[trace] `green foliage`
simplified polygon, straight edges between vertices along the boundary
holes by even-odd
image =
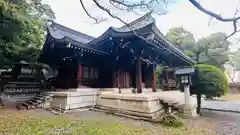
[[[189,49],[193,47],[195,43],[195,41],[194,37],[192,33],[186,30],[182,27],[177,27],[175,28],[171,28],[169,31],[166,35],[166,36],[168,39],[170,41],[180,49],[183,50]]]
[[[55,13],[52,10],[50,6],[51,5],[45,4],[44,3],[43,5],[42,0],[29,0],[29,5],[31,8],[31,14],[36,18],[49,19],[53,19],[57,18],[55,17]]]
[[[218,33],[214,33],[210,35],[199,40],[198,40],[197,44],[200,45],[207,46],[207,47],[212,49],[219,48],[225,48],[223,49],[228,50],[230,43],[228,40],[225,40],[226,35],[227,36],[226,34],[221,32],[216,32]]]
[[[18,60],[35,61],[38,56],[39,51],[40,52],[44,37],[44,24],[42,20],[43,19],[36,19],[36,16],[34,16],[33,11],[33,7],[31,3],[34,1],[28,1],[30,4],[25,1],[26,0],[16,1],[0,0],[0,53],[1,51],[0,59],[2,60],[0,64],[0,68],[12,66],[10,64],[20,61]],[[45,13],[44,11],[41,13]],[[36,9],[37,5],[35,8]]]
[[[215,33],[201,39],[196,42],[195,41],[193,34],[186,30],[182,27],[177,27],[169,30],[169,31],[166,35],[167,39],[169,40],[186,54],[200,63],[210,64],[215,66],[223,70],[225,70],[224,69],[223,65],[229,60],[228,55],[229,48],[230,42],[227,40],[225,40],[226,34],[221,32]]]
[[[161,65],[158,65],[156,68],[155,73],[156,71],[156,78],[157,76],[156,80],[156,84],[159,88],[160,84],[160,76],[162,72],[163,68]]]
[[[196,67],[198,70],[198,79],[196,75],[194,76],[193,77],[193,85],[191,88],[191,93],[193,94],[200,93],[205,95],[208,97],[218,97],[227,93],[228,91],[228,83],[227,78],[223,71],[216,67],[211,65],[203,64],[198,64],[200,65],[196,65]]]
[[[176,116],[172,115],[167,115],[163,116],[160,122],[162,124],[165,126],[174,127],[180,127],[184,125],[183,120],[180,118]]]
[[[218,32],[219,33],[214,33],[209,36],[206,37],[199,40],[196,44],[197,48],[201,48],[200,53],[200,62],[203,63],[210,64],[222,69],[224,68],[223,66],[229,59],[228,54],[230,42],[227,40],[225,40],[226,35],[227,34]]]

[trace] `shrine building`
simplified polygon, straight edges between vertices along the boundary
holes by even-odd
[[[111,27],[104,32],[103,34],[96,38],[71,29],[54,22],[48,27],[46,39],[40,56],[39,61],[49,65],[58,71],[58,75],[54,84],[55,87],[60,89],[79,88],[137,88],[137,92],[141,93],[143,88],[151,88],[156,92],[156,76],[155,69],[158,64],[164,65],[170,67],[177,67],[193,65],[196,62],[182,52],[171,43],[165,37],[159,30],[156,25],[155,19],[150,15],[148,14],[128,24],[130,26],[125,26],[118,28]]]

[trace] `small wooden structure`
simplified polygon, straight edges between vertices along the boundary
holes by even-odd
[[[163,88],[163,90],[167,91],[168,90],[176,90],[178,86],[177,85],[177,80],[175,74],[174,75],[175,69],[173,68],[164,68],[160,76],[160,83]]]

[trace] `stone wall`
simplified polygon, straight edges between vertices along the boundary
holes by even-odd
[[[68,110],[76,109],[86,107],[94,107],[96,104],[97,94],[97,90],[95,89],[80,89],[82,90],[78,90],[72,91],[74,90],[62,92],[52,92],[50,93],[54,95],[51,104],[52,107],[57,109]]]
[[[82,108],[89,108],[89,107],[110,113],[127,116],[130,117],[134,117],[139,119],[152,120],[162,115],[164,112],[163,102],[169,104],[174,104],[177,106],[184,105],[184,94],[180,92],[176,91],[158,92],[150,92],[150,89],[142,90],[146,93],[137,94],[133,94],[131,89],[122,89],[120,94],[118,88],[104,89],[80,88],[78,89],[71,89],[67,91],[55,92],[50,93],[54,95],[51,104],[52,107],[56,109],[66,110],[70,110]],[[194,96],[191,98],[192,102],[191,108],[195,109],[196,104]]]
[[[144,94],[139,94],[138,96],[134,94],[129,94],[125,95],[125,94],[102,93],[98,98],[96,108],[112,113],[125,115],[132,116],[137,116],[138,118],[145,119],[153,119],[157,117],[164,112],[163,107],[160,103],[160,100],[156,97],[149,96]]]

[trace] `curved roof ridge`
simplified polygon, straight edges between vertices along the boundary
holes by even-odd
[[[92,36],[86,34],[73,29],[68,27],[56,22],[52,21],[52,25],[54,26],[58,26],[56,27],[59,28],[62,30],[67,30],[67,32],[70,32],[76,34],[74,35],[78,35],[85,36],[87,38],[92,39],[96,38]]]
[[[155,20],[151,15],[151,13],[149,13],[145,14],[146,15],[139,17],[141,18],[136,19],[133,21],[129,23],[127,24],[129,25],[125,25],[119,28],[116,28],[114,29],[120,32],[125,32],[130,31],[132,30],[128,27],[131,27],[135,30],[142,28],[150,24],[154,24],[153,23],[155,24],[156,21]]]
[[[148,13],[144,15],[139,18],[132,21],[133,22],[128,23],[129,26],[130,24],[130,26],[135,24],[141,21],[145,20],[145,19],[150,17],[152,19],[153,18],[150,13]],[[122,28],[129,27],[126,25],[121,26],[123,27],[119,27]]]
[[[70,39],[74,40],[80,43],[85,44],[95,39],[94,37],[90,36],[85,34],[72,29],[55,22],[51,22],[53,23],[49,26],[48,27],[49,32],[52,36],[56,38],[60,37],[62,38],[66,37]]]

